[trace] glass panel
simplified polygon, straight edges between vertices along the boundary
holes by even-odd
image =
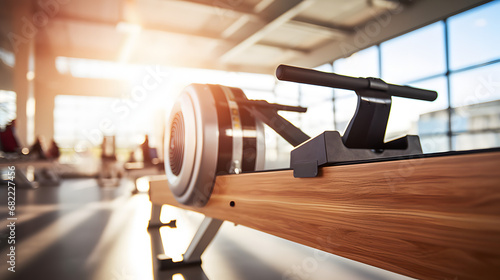
[[[301,84],[300,87],[301,96],[300,101],[300,105],[306,107],[315,106],[321,103],[331,101],[333,97],[333,89],[328,87],[308,85]]]
[[[16,93],[11,91],[8,91],[0,90],[0,127],[1,129],[5,128],[6,125],[16,118]]]
[[[444,133],[448,131],[448,113],[447,109],[448,105],[447,81],[445,76],[439,77],[411,84],[411,86],[426,89],[438,91],[438,97],[434,102],[421,101],[408,99],[394,98],[395,104],[392,106],[399,106],[393,110],[399,113],[402,117],[396,117],[396,113],[393,114],[391,121],[407,122],[406,125],[409,129],[406,132],[420,135],[425,134],[429,134]],[[414,130],[415,126],[410,123],[417,121],[417,130]],[[400,105],[404,108],[399,108]]]
[[[357,103],[357,96],[351,91],[335,89],[335,94],[336,97],[335,102],[335,127],[342,135],[346,128],[349,122],[352,118],[356,109]]]
[[[15,57],[14,53],[11,52],[0,47],[0,62],[1,62],[9,67],[13,68],[15,65]]]
[[[380,77],[379,70],[378,47],[376,46],[371,47],[353,54],[349,58],[339,59],[334,62],[334,70],[336,74],[358,77]]]
[[[499,32],[500,28],[500,1],[492,1],[492,2],[452,17],[448,19],[449,33],[450,61],[450,68],[453,70],[489,61],[500,58],[500,36]]]
[[[437,22],[381,44],[382,68],[382,77],[386,82],[396,84],[405,83],[425,77],[445,73],[446,69],[444,39],[444,22]]]
[[[333,103],[331,99],[330,99],[308,107],[308,112],[299,114],[300,120],[300,128],[307,134],[312,137],[316,136],[326,130],[335,130],[333,115]]]
[[[293,147],[281,137],[277,135],[273,130],[269,133],[274,136],[274,146],[267,147],[267,141],[266,144],[266,154],[265,169],[274,169],[289,168],[290,164],[290,153]],[[266,141],[268,138],[266,136]]]
[[[275,95],[276,97],[275,102],[281,104],[295,106],[299,105],[299,85],[298,83],[286,82],[279,82],[276,86],[275,91]]]
[[[423,152],[426,153],[430,153],[443,152],[450,151],[448,136],[446,135],[420,135],[420,139]]]
[[[434,78],[425,80],[409,84],[409,86],[430,90],[434,90],[439,94],[436,100],[431,102],[425,101],[417,102],[413,105],[419,106],[418,112],[422,113],[431,112],[448,108],[448,99],[447,80],[446,76],[441,76]],[[411,98],[406,100],[412,100]]]
[[[453,142],[453,146],[455,150],[467,150],[488,148],[495,147],[500,147],[500,132],[484,132],[486,133],[462,134],[452,137]]]
[[[59,73],[64,74],[70,74],[74,77],[89,78],[101,78],[118,79],[135,80],[138,76],[142,77],[142,72],[145,66],[137,65],[122,64],[115,62],[99,60],[64,57],[56,57],[55,62],[55,66]]]
[[[454,133],[458,133],[470,131],[481,131],[495,129],[500,129],[500,101],[494,101],[471,105],[458,108],[453,111],[452,122],[452,130]]]
[[[447,85],[445,76],[439,77],[412,84],[411,86],[438,91],[438,99],[432,102],[404,98],[394,97],[391,99],[393,100],[385,139],[386,141],[394,138],[398,138],[407,134],[438,133],[442,133],[447,131],[448,123],[448,119],[446,111],[447,105]],[[442,111],[440,113],[430,113],[430,112]]]
[[[451,105],[456,108],[484,102],[496,100],[500,99],[500,63],[486,66],[467,71],[457,73],[450,75],[451,87]]]
[[[314,69],[319,71],[328,72],[332,72],[332,64],[330,63],[325,63],[325,64],[315,67]]]
[[[116,135],[117,146],[126,147],[134,147],[142,142],[144,135],[149,133],[153,133],[154,113],[149,104],[135,108],[127,115],[117,114],[113,112],[113,108],[125,104],[126,100],[116,98],[96,97],[68,96],[60,95],[55,98],[54,121],[54,137],[57,143],[63,147],[73,147],[78,144],[88,147],[95,147],[100,145],[102,140],[102,135]]]

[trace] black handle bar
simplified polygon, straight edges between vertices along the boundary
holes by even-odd
[[[352,90],[373,89],[382,91],[388,95],[430,101],[434,101],[437,97],[437,92],[435,91],[427,90],[405,86],[396,85],[392,84],[388,84],[379,79],[373,78],[358,78],[346,76],[309,69],[285,65],[280,65],[276,70],[276,77],[280,80],[328,87]]]

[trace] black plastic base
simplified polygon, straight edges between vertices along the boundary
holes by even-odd
[[[157,262],[158,260],[160,270],[165,270],[176,269],[188,266],[192,266],[201,265],[202,262],[201,259],[190,261],[189,262],[184,260],[183,261],[175,262],[170,258],[163,254],[161,254],[157,256]]]
[[[388,158],[401,156],[418,155],[422,154],[422,149],[420,143],[419,137],[414,135],[409,135],[384,144],[384,149],[373,150],[371,149],[364,149],[346,148],[338,131],[326,131],[321,134],[305,142],[291,151],[291,161],[290,166],[294,171],[294,177],[298,178],[315,177],[318,175],[318,167],[325,165],[338,163],[351,162],[363,160]]]

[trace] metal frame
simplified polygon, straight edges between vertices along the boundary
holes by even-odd
[[[183,260],[179,262],[174,262],[170,257],[165,255],[164,252],[161,237],[159,234],[159,228],[163,226],[169,226],[175,229],[176,225],[175,220],[171,221],[168,223],[162,223],[160,219],[162,205],[152,203],[151,216],[148,226],[148,230],[151,236],[152,251],[157,253],[156,258],[159,265],[159,269],[169,269],[176,268],[188,265],[192,265],[201,264],[201,256],[204,252],[215,236],[223,222],[224,221],[215,218],[207,217],[204,218],[191,242],[183,256]]]
[[[172,269],[181,267],[189,265],[198,265],[202,263],[201,256],[204,252],[217,233],[219,229],[223,222],[223,220],[215,219],[216,218],[205,217],[198,229],[189,246],[186,251],[183,255],[183,260],[179,262],[175,262],[169,257],[163,254],[157,255],[157,260],[160,264],[160,269]]]

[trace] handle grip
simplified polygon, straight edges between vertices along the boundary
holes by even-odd
[[[279,80],[295,82],[314,85],[351,90],[373,89],[382,91],[388,95],[429,101],[434,101],[437,97],[437,92],[413,87],[388,84],[379,79],[371,78],[358,78],[346,76],[309,69],[285,65],[280,65],[276,70],[276,75]]]

